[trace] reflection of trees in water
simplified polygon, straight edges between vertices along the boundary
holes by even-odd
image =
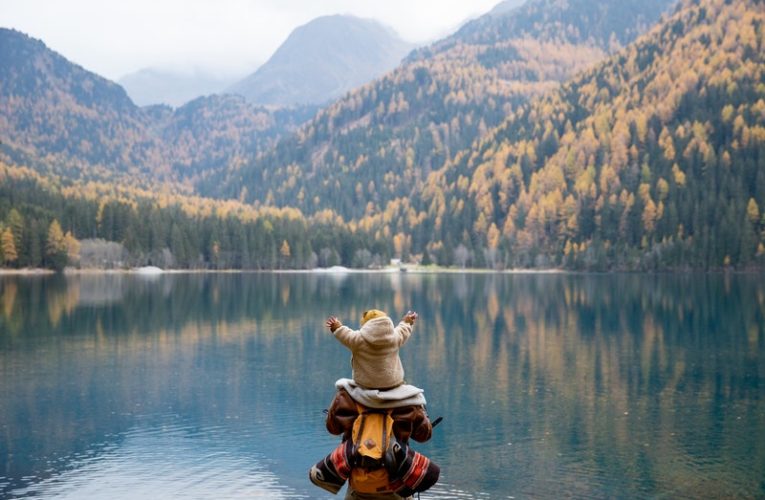
[[[188,322],[202,321],[234,323],[245,319],[268,323],[295,320],[307,326],[315,325],[317,332],[323,332],[323,319],[330,314],[337,314],[350,325],[357,325],[363,311],[372,307],[387,309],[395,319],[413,307],[412,291],[418,288],[419,277],[402,277],[399,273],[367,275],[245,273],[237,274],[162,275],[158,280],[147,280],[140,276],[110,275],[80,275],[64,277],[27,278],[9,277],[0,280],[0,292],[4,306],[0,320],[6,328],[12,315],[20,315],[27,335],[49,335],[56,332],[62,317],[77,324],[83,334],[93,331],[97,322],[107,333],[119,333],[137,330],[147,335],[160,328],[176,329]],[[62,325],[68,336],[72,334],[68,325]],[[45,308],[48,314],[40,315],[40,308]]]
[[[96,332],[72,331],[72,338],[62,339],[67,333],[59,332],[44,340],[39,335],[23,346],[15,342],[15,349],[0,353],[0,364],[4,369],[0,389],[3,399],[0,409],[2,428],[0,443],[0,475],[11,481],[6,492],[25,485],[30,478],[39,481],[120,444],[126,432],[138,425],[165,425],[167,418],[193,433],[202,428],[219,428],[224,421],[231,451],[248,446],[266,452],[268,447],[284,446],[289,440],[288,429],[276,427],[288,410],[277,411],[287,394],[299,384],[306,382],[305,373],[295,374],[294,366],[299,363],[301,342],[294,342],[299,326],[297,318],[279,326],[252,320],[229,323],[189,322],[176,328],[146,332],[136,328],[116,334],[106,332],[97,321]],[[242,434],[252,439],[252,427],[258,427],[265,443],[259,447],[236,439]],[[314,404],[316,422],[321,423],[320,409],[328,402],[322,398]],[[280,356],[269,359],[268,352],[272,343],[279,343]]]
[[[16,303],[18,291],[18,287],[16,281],[0,281],[0,287],[3,313],[1,323],[5,335],[18,333],[21,325],[21,317],[16,307]]]
[[[206,422],[217,422],[245,408],[249,413],[241,425],[273,422],[284,391],[304,394],[305,384],[317,384],[310,404],[319,409],[328,403],[331,380],[349,375],[348,354],[323,328],[323,319],[333,313],[355,328],[363,310],[373,307],[388,311],[394,319],[412,308],[421,314],[413,337],[401,352],[409,382],[425,387],[432,410],[449,417],[436,435],[439,459],[454,466],[478,489],[515,469],[516,491],[546,496],[564,490],[576,495],[598,495],[605,482],[626,481],[619,492],[643,496],[648,491],[677,491],[682,495],[715,496],[731,485],[742,485],[756,497],[758,472],[765,471],[765,451],[754,443],[765,442],[765,317],[765,287],[752,277],[713,275],[420,275],[412,273],[328,275],[255,273],[214,275],[163,275],[156,281],[106,276],[1,279],[0,359],[5,375],[0,388],[8,396],[0,407],[0,422],[7,423],[0,444],[0,458],[14,453],[7,470],[28,471],[36,465],[19,463],[24,455],[13,450],[33,448],[33,456],[48,457],[85,449],[128,428],[145,408],[164,408]],[[44,436],[30,434],[33,429],[50,429]],[[457,433],[456,424],[467,425],[467,434]]]
[[[683,494],[722,495],[734,485],[746,485],[753,492],[761,491],[755,471],[765,472],[763,452],[749,456],[743,444],[765,440],[765,417],[762,404],[765,376],[763,289],[756,278],[715,276],[628,276],[469,276],[471,294],[453,293],[442,297],[442,317],[434,324],[438,334],[427,336],[429,386],[440,387],[438,405],[457,415],[471,407],[471,425],[486,431],[485,444],[496,447],[519,438],[546,445],[525,447],[525,453],[503,465],[524,464],[535,473],[518,490],[540,494],[540,471],[548,471],[578,494],[594,494],[602,486],[596,482],[583,484],[577,479],[597,471],[609,478],[648,478],[661,491],[676,491],[680,484]],[[483,456],[485,448],[465,449],[460,463],[477,465],[472,473],[486,481],[503,472],[500,464],[487,464]],[[575,464],[550,454],[551,448],[566,456],[576,455]],[[626,487],[631,494],[641,494],[638,482]],[[462,447],[458,433],[446,448]],[[727,442],[727,446],[711,446],[715,436]],[[742,460],[752,464],[752,469],[738,467]],[[744,434],[758,428],[760,436]]]
[[[186,416],[197,424],[226,422],[228,427],[257,425],[272,442],[273,447],[282,447],[292,430],[275,427],[283,421],[274,408],[287,405],[285,394],[302,394],[306,384],[322,384],[310,396],[313,413],[300,418],[321,427],[321,409],[329,403],[335,379],[349,374],[348,355],[323,327],[324,317],[334,311],[351,321],[376,301],[361,293],[345,280],[330,276],[249,274],[241,275],[167,275],[154,282],[128,276],[96,276],[13,278],[0,281],[3,307],[0,319],[0,363],[4,375],[0,383],[0,421],[3,425],[0,443],[0,469],[11,482],[10,489],[22,485],[25,476],[41,478],[68,464],[72,456],[82,458],[118,441],[140,416],[162,411]],[[365,280],[360,286],[391,303],[391,278],[386,276]],[[342,362],[331,362],[330,352]]]

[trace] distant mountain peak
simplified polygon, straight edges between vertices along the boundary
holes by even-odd
[[[488,14],[495,16],[500,15],[504,15],[510,12],[524,3],[524,0],[504,0],[496,5],[492,9]]]
[[[242,95],[253,103],[268,105],[290,105],[310,103],[324,103],[393,69],[413,47],[402,39],[390,28],[375,20],[346,15],[330,15],[317,18],[295,29],[267,62],[254,73],[228,89],[232,92]]]
[[[39,171],[69,178],[130,183],[134,185],[154,185],[158,182],[173,183],[185,178],[203,178],[210,171],[227,166],[236,155],[253,154],[284,131],[293,129],[313,113],[313,108],[285,109],[273,112],[246,102],[239,96],[215,96],[194,100],[176,109],[160,105],[137,107],[122,87],[75,64],[50,49],[42,42],[17,31],[0,28],[0,162],[31,167]]]

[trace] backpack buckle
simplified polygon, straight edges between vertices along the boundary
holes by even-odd
[[[361,456],[357,456],[356,463],[356,467],[359,467],[368,471],[375,470],[383,467],[383,461],[380,459],[375,459],[371,457],[363,455],[359,455]]]

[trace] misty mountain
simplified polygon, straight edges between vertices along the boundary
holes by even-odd
[[[515,39],[528,39],[596,47],[611,51],[631,41],[652,26],[675,0],[655,0],[616,2],[593,0],[529,0],[517,8],[512,0],[508,0],[499,4],[487,14],[467,23],[452,35],[413,52],[407,59],[430,58],[463,45],[481,46],[494,45],[499,41],[508,39],[508,33]]]
[[[213,183],[206,193],[226,197],[239,197],[245,189],[251,201],[297,206],[306,213],[329,208],[350,219],[381,211],[394,199],[412,189],[421,190],[429,172],[449,161],[457,151],[465,150],[529,98],[551,90],[577,73],[606,58],[623,41],[631,40],[657,20],[674,0],[573,0],[565,2],[549,0],[531,0],[519,7],[499,9],[469,22],[451,36],[414,51],[395,70],[355,90],[325,108],[296,135],[283,138],[278,145],[239,168],[230,170],[226,179]],[[621,8],[629,17],[617,16]]]
[[[121,86],[84,69],[46,47],[44,43],[15,30],[0,29],[0,159],[12,164],[25,165],[45,174],[50,173],[74,179],[111,181],[151,187],[160,182],[174,183],[190,179],[202,178],[214,171],[242,161],[270,145],[280,134],[293,130],[315,112],[315,108],[269,110],[249,103],[239,96],[213,96],[196,99],[176,109],[165,106],[140,107],[134,104]]]
[[[106,176],[115,172],[163,176],[167,173],[168,166],[160,140],[151,133],[148,118],[130,99],[122,87],[71,62],[45,46],[43,42],[29,37],[15,30],[0,29],[0,123],[1,150],[11,161],[70,176],[77,177],[84,173]]]
[[[174,107],[178,107],[198,97],[220,93],[239,79],[235,77],[223,77],[199,70],[189,72],[165,70],[154,68],[146,68],[121,77],[118,82],[127,92],[133,102],[140,106],[159,104],[166,104]]]
[[[522,5],[525,0],[504,0],[496,5],[488,14],[491,15],[497,15],[501,16],[518,7]]]
[[[765,261],[765,63],[765,14],[761,0],[685,0],[648,32],[538,96],[504,108],[504,118],[463,148],[455,149],[454,129],[463,132],[478,119],[485,119],[491,107],[447,107],[462,89],[468,103],[470,87],[454,86],[430,102],[429,123],[416,117],[428,89],[447,88],[448,81],[435,78],[438,63],[446,65],[445,53],[468,62],[477,52],[481,67],[453,77],[467,80],[509,62],[513,41],[487,58],[485,48],[494,49],[501,29],[484,19],[455,35],[463,40],[446,40],[411,58],[403,67],[324,110],[300,132],[240,171],[248,195],[257,201],[300,208],[306,213],[335,213],[377,243],[396,247],[395,252],[428,262],[496,267],[559,267],[594,270],[623,269],[639,270],[762,266]],[[571,17],[537,9],[548,2],[532,2],[514,13],[513,19],[545,17],[559,27],[555,30],[536,22],[518,25],[520,36],[560,37],[600,44],[629,39],[601,23],[609,19],[636,35],[646,19],[635,14],[643,2],[588,2],[590,15],[570,0]],[[625,24],[615,9],[623,5],[636,25]],[[595,23],[593,31],[577,26],[583,18]],[[573,24],[560,25],[556,19],[569,19]],[[477,30],[483,22],[492,29]]]
[[[765,266],[765,16],[761,0],[684,0],[663,18],[660,13],[674,2],[655,3],[632,0],[532,0],[522,6],[471,21],[453,35],[413,53],[394,70],[335,101],[292,134],[284,134],[308,115],[279,115],[232,95],[197,99],[176,110],[166,106],[135,107],[120,87],[85,71],[17,32],[0,31],[0,137],[4,153],[23,151],[53,169],[69,167],[94,175],[114,175],[96,191],[112,197],[103,206],[90,198],[84,211],[78,205],[89,189],[67,189],[17,168],[0,168],[0,186],[42,233],[56,213],[77,238],[97,236],[124,243],[138,260],[168,249],[181,267],[313,267],[316,263],[366,266],[393,256],[448,265],[650,270],[684,267],[710,269]],[[129,190],[145,170],[158,165],[196,186],[227,200],[155,194],[136,209]],[[117,153],[103,164],[92,150]]]
[[[323,16],[295,29],[267,62],[251,75],[230,87],[228,91],[242,95],[253,103],[267,105],[322,104],[393,69],[413,47],[389,28],[376,21],[343,15]]]

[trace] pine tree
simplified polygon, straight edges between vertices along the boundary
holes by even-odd
[[[30,220],[24,235],[23,246],[24,250],[22,254],[24,260],[21,262],[21,266],[36,267],[43,265],[43,259],[42,242],[44,227],[33,219]]]
[[[16,208],[12,208],[8,214],[7,220],[9,228],[11,229],[14,237],[14,243],[18,251],[22,246],[22,240],[24,233],[24,220],[22,216]]]
[[[54,219],[49,226],[45,250],[46,260],[51,267],[56,270],[61,270],[67,265],[67,254],[68,248],[66,239],[58,220]]]

